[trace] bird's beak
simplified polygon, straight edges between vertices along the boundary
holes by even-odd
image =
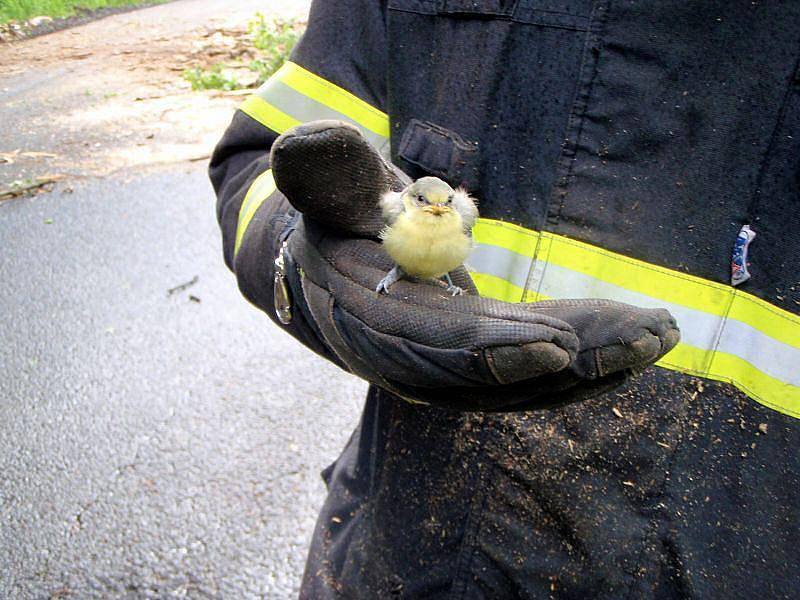
[[[424,207],[424,211],[428,213],[436,216],[440,216],[446,213],[450,210],[448,206],[434,205]]]

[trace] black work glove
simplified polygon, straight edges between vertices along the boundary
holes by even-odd
[[[666,310],[645,309],[605,300],[569,300],[513,304],[479,297],[464,268],[450,274],[455,284],[466,290],[466,295],[453,297],[430,281],[398,281],[386,295],[375,292],[376,284],[394,265],[377,238],[384,225],[378,202],[383,191],[403,189],[410,180],[382,158],[354,127],[338,121],[319,121],[295,127],[279,137],[272,147],[271,162],[276,185],[302,215],[288,236],[284,253],[285,267],[294,306],[313,327],[325,346],[353,373],[405,399],[465,410],[517,410],[549,407],[585,399],[623,383],[627,377],[659,359],[675,345],[680,337],[675,321]]]

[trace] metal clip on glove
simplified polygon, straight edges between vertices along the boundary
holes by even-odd
[[[336,121],[317,121],[287,130],[273,145],[271,163],[277,187],[303,216],[284,247],[286,274],[295,304],[327,346],[355,374],[405,399],[464,410],[518,410],[550,407],[584,399],[621,384],[630,375],[659,359],[676,344],[680,336],[674,320],[666,310],[643,309],[606,300],[571,300],[515,304],[480,298],[464,268],[450,274],[455,284],[468,292],[455,298],[430,282],[399,281],[388,294],[375,293],[377,283],[393,265],[377,238],[383,223],[377,200],[388,189],[400,190],[410,182],[406,176],[385,161],[352,125]]]

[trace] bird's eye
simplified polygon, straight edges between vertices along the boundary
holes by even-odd
[[[425,203],[425,197],[422,195],[418,195],[417,198],[417,202],[421,204]]]
[[[453,200],[453,196],[451,195],[449,195],[447,200],[447,204],[451,204]]]

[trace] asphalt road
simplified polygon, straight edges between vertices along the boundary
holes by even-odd
[[[296,596],[307,545],[325,491],[317,473],[336,456],[357,420],[365,385],[312,355],[244,301],[221,259],[211,191],[202,164],[183,164],[160,169],[120,172],[108,179],[88,179],[46,195],[0,202],[0,598],[288,598]],[[196,279],[195,285],[169,295],[167,290]]]

